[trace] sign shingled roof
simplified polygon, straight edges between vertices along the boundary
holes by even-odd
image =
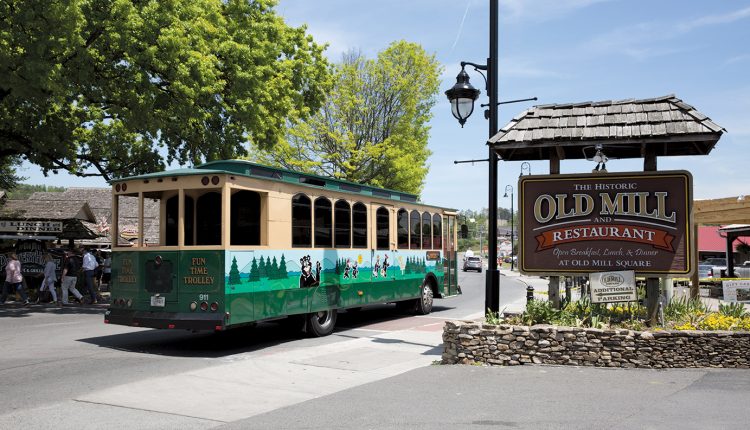
[[[654,147],[657,156],[694,155],[706,155],[711,151],[725,129],[713,122],[705,115],[672,94],[658,98],[541,105],[535,106],[515,117],[488,141],[505,161],[549,159],[551,150],[562,159],[580,159],[587,158],[594,154],[593,147],[597,144],[604,145],[607,156],[611,158],[642,158],[645,147]]]

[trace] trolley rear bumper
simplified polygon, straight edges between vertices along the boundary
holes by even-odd
[[[214,331],[224,329],[224,322],[220,314],[194,314],[166,312],[160,312],[138,311],[122,309],[114,309],[110,308],[105,312],[104,323],[138,327],[142,327],[162,329],[181,329],[201,331],[207,330]]]

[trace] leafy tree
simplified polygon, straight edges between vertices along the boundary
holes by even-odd
[[[419,45],[403,41],[393,43],[373,60],[365,58],[360,52],[350,52],[344,55],[341,63],[335,66],[334,87],[322,108],[317,114],[291,128],[286,141],[281,142],[269,151],[262,151],[254,156],[256,160],[287,168],[419,194],[428,170],[426,162],[431,152],[427,148],[429,133],[428,123],[439,88],[441,67],[433,55],[428,55]]]
[[[19,182],[25,179],[16,175],[16,166],[20,164],[19,157],[10,157],[4,158],[0,157],[0,190],[14,190],[20,185]]]
[[[0,3],[0,166],[8,166],[20,157],[40,166],[45,173],[64,169],[80,176],[102,176],[106,179],[163,169],[167,162],[192,163],[247,154],[246,143],[269,149],[286,134],[287,125],[308,116],[319,108],[330,85],[330,71],[321,46],[316,44],[303,27],[291,28],[274,12],[275,0],[81,0],[75,1],[5,0]]]
[[[66,187],[61,187],[42,185],[18,184],[12,191],[7,194],[10,199],[26,199],[36,192],[64,192]]]
[[[234,285],[239,284],[241,283],[240,276],[240,275],[237,264],[236,257],[233,257],[232,262],[230,269],[228,282],[230,285]]]

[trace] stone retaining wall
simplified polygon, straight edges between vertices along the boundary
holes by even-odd
[[[442,361],[446,364],[462,364],[481,363],[495,365],[545,364],[612,367],[668,368],[711,367],[750,368],[750,332],[704,331],[669,331],[641,332],[629,330],[610,330],[549,326],[532,326],[490,325],[474,322],[446,321],[443,334],[444,350]]]

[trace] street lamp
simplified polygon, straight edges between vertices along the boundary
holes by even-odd
[[[521,165],[521,171],[519,175],[519,177],[523,176],[524,174],[524,170],[526,170],[528,172],[525,174],[530,175],[530,163],[526,162],[523,162]]]
[[[459,122],[462,128],[469,116],[473,113],[474,107],[474,101],[479,97],[480,91],[471,85],[469,76],[465,70],[465,63],[461,62],[461,70],[456,78],[457,82],[453,87],[445,92],[451,104],[451,111],[453,115]]]
[[[504,198],[508,198],[508,190],[510,190],[511,206],[511,271],[515,270],[514,269],[514,210],[514,191],[512,185],[506,185],[505,190]]]
[[[487,72],[486,80],[486,91],[489,97],[489,102],[486,106],[485,118],[489,119],[489,138],[493,137],[498,131],[498,59],[497,61],[499,0],[490,0],[489,27],[489,55],[486,66],[467,62],[461,62],[461,71],[458,75],[456,84],[445,93],[451,103],[452,112],[462,126],[473,111],[473,105],[480,92],[470,84],[468,75],[465,70],[465,65],[472,65],[477,72],[482,70]],[[488,182],[489,186],[488,207],[488,255],[489,263],[486,275],[485,302],[485,312],[489,311],[495,314],[499,312],[499,273],[497,266],[497,175],[498,156],[488,144],[489,155],[488,160],[489,167]]]

